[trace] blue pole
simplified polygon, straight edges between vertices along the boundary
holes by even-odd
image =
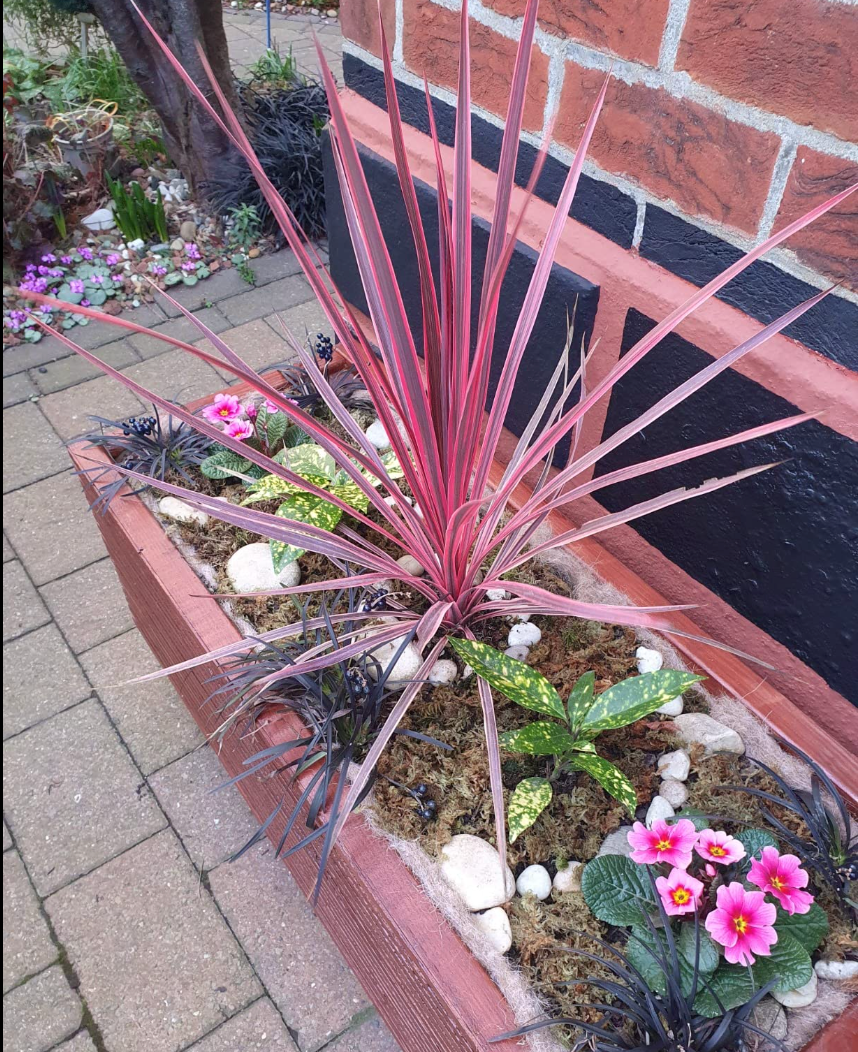
[[[271,22],[271,0],[266,0],[266,22],[267,44],[269,51],[272,47]]]

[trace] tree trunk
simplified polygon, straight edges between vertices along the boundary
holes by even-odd
[[[92,8],[134,79],[160,117],[167,150],[195,193],[205,196],[205,183],[227,162],[234,159],[234,148],[222,131],[193,98],[149,31],[136,14],[130,0],[91,0]],[[240,113],[240,105],[229,61],[228,46],[223,24],[221,0],[138,0],[139,8],[178,59],[185,70],[210,99],[215,98],[197,50],[197,42],[201,42],[218,84],[235,110]]]

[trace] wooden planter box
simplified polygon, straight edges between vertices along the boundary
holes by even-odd
[[[489,1039],[517,1025],[498,988],[426,896],[399,856],[357,816],[350,817],[332,854],[316,912],[405,1052],[510,1052],[523,1046],[513,1040],[489,1046]],[[204,586],[142,501],[125,492],[112,501],[106,514],[95,516],[137,625],[161,665],[168,666],[236,641],[240,634],[216,602],[200,596]],[[777,732],[798,743],[826,768],[855,804],[858,774],[852,756],[779,693],[767,687],[752,706]],[[228,776],[244,771],[243,761],[264,747],[293,738],[302,728],[296,716],[277,716],[252,741],[230,734],[218,752]],[[203,732],[210,735],[219,723],[214,706],[205,704],[215,666],[207,665],[172,676],[172,682]],[[284,794],[294,807],[300,791],[287,777],[244,779],[237,787],[259,821],[265,819]],[[659,602],[657,594],[596,545],[589,542],[573,549],[636,601]],[[858,1000],[817,1035],[807,1048],[813,1052],[843,1052],[856,1046]],[[759,683],[759,678],[734,658],[710,650],[704,668],[717,685],[733,692],[736,684]],[[318,852],[316,844],[290,857],[286,864],[305,895],[310,896],[316,875]],[[79,443],[70,447],[71,460],[79,470],[110,463],[104,453]],[[272,841],[279,840],[285,819],[283,813],[267,833]],[[79,476],[90,501],[97,495],[89,475]],[[699,658],[696,646],[683,647],[692,660]],[[289,845],[300,838],[293,830]]]

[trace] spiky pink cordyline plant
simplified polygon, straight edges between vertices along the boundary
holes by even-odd
[[[176,339],[149,333],[235,375],[266,397],[325,449],[358,486],[381,519],[381,525],[272,460],[150,392],[60,334],[62,341],[135,392],[270,472],[336,505],[425,567],[425,576],[405,576],[395,560],[352,528],[341,525],[337,534],[166,484],[156,486],[237,527],[328,556],[342,570],[338,579],[271,592],[284,596],[396,578],[425,598],[426,612],[386,611],[382,625],[368,623],[366,632],[307,650],[301,663],[277,676],[321,668],[408,634],[430,650],[413,682],[403,691],[350,788],[346,803],[326,835],[330,847],[376,762],[453,632],[470,637],[485,619],[514,614],[573,616],[685,635],[671,626],[668,615],[684,606],[638,607],[582,603],[507,576],[535,555],[745,478],[769,465],[666,494],[533,545],[550,512],[598,489],[801,423],[811,415],[802,414],[628,467],[582,483],[581,475],[637,431],[664,414],[816,304],[828,292],[820,292],[699,372],[630,424],[579,457],[576,443],[585,414],[659,341],[756,259],[844,199],[855,187],[841,193],[768,239],[683,303],[632,348],[596,386],[586,387],[586,360],[570,379],[566,365],[567,347],[494,492],[487,485],[518,373],[529,341],[607,87],[607,78],[595,102],[537,260],[490,409],[486,405],[501,287],[523,218],[545,159],[548,141],[539,152],[520,213],[512,215],[511,202],[538,0],[527,0],[513,75],[476,330],[471,332],[472,263],[470,62],[467,0],[463,0],[456,129],[450,194],[427,86],[426,96],[437,171],[440,273],[436,284],[411,174],[382,22],[380,28],[393,153],[418,261],[423,318],[422,348],[415,347],[397,280],[334,81],[318,48],[331,114],[331,142],[348,224],[377,342],[377,355],[298,224],[261,169],[241,125],[206,66],[219,110],[193,82],[161,40],[161,47],[196,99],[245,157],[345,352],[364,382],[419,508],[413,507],[332,390],[310,352],[283,327],[287,340],[348,437],[348,441],[285,398],[192,314],[166,296],[217,349],[214,355]],[[506,854],[499,746],[489,685],[477,680],[485,725],[499,851]],[[540,463],[543,469],[530,498],[503,523],[512,491]],[[224,658],[248,646],[242,641],[157,673],[163,675]],[[553,476],[547,469],[559,441],[573,438],[568,464]],[[488,589],[506,588],[512,599],[490,602]],[[150,331],[119,317],[104,320],[134,331]],[[261,637],[270,641],[295,632],[292,625]],[[578,402],[569,409],[568,397],[580,382]],[[382,480],[378,489],[367,481],[364,471]],[[101,313],[75,308],[101,320]]]

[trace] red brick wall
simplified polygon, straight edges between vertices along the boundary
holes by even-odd
[[[844,0],[586,0],[542,0],[525,124],[537,134],[557,106],[555,142],[573,151],[606,68],[613,62],[614,78],[592,147],[590,173],[633,191],[641,207],[652,200],[739,244],[751,244],[858,177],[858,6]],[[448,90],[455,85],[460,0],[380,0],[399,75],[428,78],[431,85]],[[471,6],[474,101],[488,113],[503,117],[523,0],[474,0]],[[798,271],[841,280],[849,289],[858,290],[858,204],[853,197],[843,209],[794,240],[785,259]],[[375,0],[342,0],[342,15],[345,37],[364,52],[380,55]]]

